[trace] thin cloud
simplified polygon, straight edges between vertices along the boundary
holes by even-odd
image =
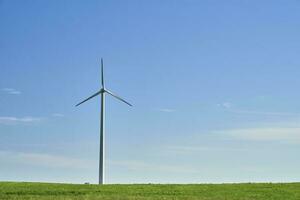
[[[258,127],[244,128],[238,128],[234,129],[217,131],[213,131],[213,133],[216,133],[223,137],[238,140],[256,141],[267,142],[276,142],[291,143],[295,143],[300,144],[300,128],[298,118],[299,120],[300,115],[299,113],[281,112],[273,112],[265,111],[249,110],[236,108],[233,104],[229,103],[222,103],[217,106],[221,106],[224,110],[228,112],[237,114],[254,115],[273,116],[278,117],[291,118],[295,118],[295,120],[289,121],[284,121],[280,123],[278,122]]]
[[[224,102],[220,104],[217,104],[217,106],[222,107],[226,109],[228,109],[232,107],[232,104],[228,102]]]
[[[6,162],[10,162],[22,164],[32,165],[37,166],[41,166],[55,168],[72,168],[87,169],[91,169],[91,166],[95,166],[90,161],[74,158],[73,158],[57,155],[38,153],[16,152],[4,151],[0,151],[0,160],[2,160]]]
[[[249,110],[245,110],[231,109],[233,110],[229,110],[229,112],[240,114],[247,114],[258,115],[262,115],[279,116],[300,116],[300,114],[296,113],[282,112],[275,112],[259,111]]]
[[[7,124],[9,125],[23,123],[30,123],[37,122],[41,121],[41,118],[31,117],[25,117],[19,118],[15,117],[1,116],[0,117],[0,124]]]
[[[244,148],[233,147],[229,147],[211,146],[202,146],[204,145],[198,146],[193,145],[185,146],[180,145],[176,146],[167,146],[163,148],[166,154],[167,152],[168,156],[170,153],[176,155],[190,155],[202,153],[213,152],[221,152],[228,151],[232,152],[237,151],[244,151],[248,150]]]
[[[273,141],[278,142],[291,143],[295,143],[299,144],[300,142],[300,127],[263,127],[259,128],[255,128],[237,129],[218,131],[213,132],[219,134],[220,134],[226,137],[239,140],[258,141],[271,142]]]
[[[13,88],[2,88],[1,90],[7,94],[14,95],[20,95],[21,93],[21,92]]]
[[[177,111],[174,109],[166,108],[162,108],[157,110],[161,112],[166,112],[171,113],[169,112],[173,112]]]
[[[157,172],[176,173],[196,173],[200,172],[196,169],[185,165],[165,165],[161,164],[149,163],[143,161],[129,160],[123,160],[119,161],[109,161],[110,166],[111,165],[118,166],[123,168],[127,168],[128,170],[150,172]]]
[[[64,114],[58,113],[53,113],[52,116],[55,117],[64,117]]]
[[[165,147],[165,149],[167,152],[178,154],[187,154],[200,152],[204,152],[211,151],[212,149],[212,147],[194,146],[169,146]]]
[[[223,102],[225,103],[217,104],[217,106],[221,107],[226,111],[231,113],[240,114],[258,115],[262,115],[277,116],[300,116],[300,114],[299,113],[281,112],[277,112],[263,111],[253,110],[241,109],[234,107],[234,105],[233,104],[228,102]]]

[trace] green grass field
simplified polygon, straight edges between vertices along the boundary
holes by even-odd
[[[160,199],[169,200],[181,199],[188,200],[192,200],[196,199],[203,200],[300,200],[300,183],[269,184],[265,183],[253,184],[204,184],[174,185],[145,184],[121,185],[106,185],[102,186],[94,185],[59,184],[41,183],[26,183],[4,182],[0,182],[0,200],[17,200],[21,199],[40,200],[60,200],[64,199],[69,200],[74,199],[79,200],[96,200],[100,199],[109,200],[127,199],[156,200]]]

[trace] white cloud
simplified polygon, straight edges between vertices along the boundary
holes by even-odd
[[[157,109],[160,111],[163,112],[175,112],[175,110],[174,109],[166,108]]]
[[[41,121],[41,118],[29,117],[25,117],[21,118],[13,117],[2,116],[2,118],[0,115],[0,124],[14,125],[20,123],[30,123],[37,122]]]
[[[22,93],[21,92],[13,88],[2,88],[2,91],[8,94],[14,95],[18,95]]]
[[[90,161],[73,158],[57,155],[46,154],[40,153],[36,153],[16,152],[4,151],[0,151],[0,160],[3,161],[13,163],[24,164],[31,165],[48,167],[55,168],[71,168],[90,169],[92,165],[93,167],[94,165]]]
[[[55,117],[64,117],[64,115],[60,113],[53,113],[52,116]]]
[[[215,131],[215,133],[224,135],[224,136],[239,140],[260,141],[272,141],[290,143],[300,143],[300,127],[264,127],[260,128],[254,128],[238,129],[219,131]]]

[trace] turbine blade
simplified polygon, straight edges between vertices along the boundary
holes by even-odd
[[[81,102],[77,104],[76,103],[76,107],[87,101],[100,94],[101,92],[102,91],[98,91],[98,92],[89,97]]]
[[[129,105],[130,106],[132,106],[132,104],[131,104],[120,97],[107,90],[104,91],[106,92],[112,96],[125,103]]]
[[[104,69],[103,64],[103,58],[101,58],[101,78],[102,88],[104,88],[104,76],[103,67]]]

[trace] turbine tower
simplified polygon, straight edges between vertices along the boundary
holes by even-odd
[[[104,172],[105,172],[104,168],[105,164],[104,163],[105,159],[104,158],[105,154],[104,150],[105,152],[105,95],[106,93],[127,104],[130,106],[132,106],[132,105],[123,99],[105,88],[104,78],[103,65],[103,60],[101,57],[101,89],[97,92],[91,96],[79,103],[75,106],[78,106],[87,101],[99,95],[101,95],[101,104],[100,123],[100,144],[99,163],[99,184],[104,184]]]

